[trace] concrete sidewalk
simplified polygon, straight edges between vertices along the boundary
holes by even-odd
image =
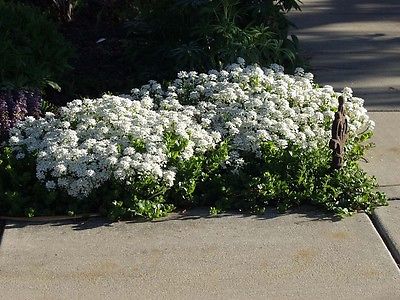
[[[362,162],[363,168],[370,174],[376,177],[380,186],[380,190],[386,193],[389,199],[400,199],[400,137],[399,133],[400,123],[400,112],[377,112],[368,114],[376,122],[376,126],[372,140],[376,146],[370,150],[365,157],[367,162]],[[378,208],[373,215],[373,219],[377,229],[387,244],[397,262],[400,262],[400,200],[391,200],[388,207]]]
[[[352,87],[356,95],[365,98],[367,108],[377,110],[400,110],[400,1],[394,0],[303,0],[302,11],[289,13],[290,20],[296,24],[298,29],[293,31],[299,38],[303,54],[308,59],[315,77],[316,82],[331,85],[339,90],[346,86]]]
[[[261,217],[234,215],[208,218],[204,212],[195,211],[188,215],[161,222],[131,223],[116,223],[108,225],[96,220],[78,224],[56,224],[34,225],[8,223],[0,251],[0,294],[6,299],[208,299],[400,299],[400,272],[370,220],[364,213],[336,222],[326,215],[306,207],[291,214],[281,215],[270,213]]]
[[[317,83],[332,85],[335,89],[340,90],[346,86],[352,87],[355,95],[365,99],[365,105],[369,110],[380,111],[400,111],[400,1],[393,0],[303,0],[302,12],[291,12],[288,18],[296,24],[298,28],[292,32],[298,36],[303,56],[308,58]],[[377,124],[373,141],[377,146],[367,154],[368,163],[363,164],[364,169],[370,174],[376,176],[381,189],[392,199],[400,199],[400,113],[374,113],[370,114]],[[373,216],[375,225],[391,250],[394,257],[400,262],[400,202],[392,200],[389,207],[378,208]]]
[[[272,211],[261,217],[237,215],[228,215],[210,218],[206,211],[193,211],[183,216],[172,215],[170,219],[155,222],[106,224],[102,219],[78,223],[51,223],[47,224],[7,223],[0,249],[0,294],[5,299],[122,299],[190,299],[400,299],[400,271],[393,257],[399,261],[400,231],[399,215],[400,201],[392,201],[389,207],[379,208],[373,216],[374,225],[366,214],[361,213],[337,222],[327,214],[305,207],[283,216]],[[364,168],[372,175],[376,175],[383,189],[392,197],[400,196],[396,183],[400,181],[398,170],[398,152],[400,141],[396,134],[400,124],[400,112],[370,113],[377,125],[374,140],[377,146],[369,152]]]
[[[374,130],[374,134],[371,141],[376,145],[366,153],[366,161],[361,162],[362,167],[371,175],[375,176],[377,179],[382,191],[386,193],[389,198],[393,199],[400,198],[400,124],[400,112],[372,112],[367,114],[375,121],[376,125]]]
[[[169,219],[154,222],[138,223],[125,222],[110,224],[95,219],[79,223],[51,223],[45,224],[7,223],[0,249],[0,295],[6,299],[173,299],[400,299],[400,272],[393,257],[399,261],[400,232],[399,223],[400,202],[395,201],[388,207],[379,208],[373,216],[374,225],[366,214],[361,213],[340,221],[333,220],[330,215],[305,207],[284,215],[271,212],[261,217],[237,215],[227,215],[209,218],[207,211],[193,211],[182,216],[173,214]],[[376,175],[384,190],[392,197],[400,196],[396,183],[400,181],[400,176],[397,172],[400,141],[396,129],[400,127],[400,112],[370,113],[377,125],[374,140],[377,146],[369,152],[364,167],[370,174]]]

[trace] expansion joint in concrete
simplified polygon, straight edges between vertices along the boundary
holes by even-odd
[[[373,226],[383,242],[394,261],[400,272],[400,254],[398,250],[386,232],[383,228],[381,223],[378,218],[375,217],[375,215],[368,215],[371,221]]]

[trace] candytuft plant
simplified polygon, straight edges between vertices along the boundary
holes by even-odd
[[[131,96],[118,96],[106,95],[98,99],[75,100],[61,109],[59,117],[49,112],[42,118],[28,117],[13,127],[6,149],[6,172],[1,175],[4,182],[12,177],[10,171],[27,158],[35,168],[29,178],[35,178],[37,184],[51,195],[61,195],[61,207],[67,212],[97,210],[113,219],[139,217],[154,218],[162,216],[174,208],[209,205],[213,214],[228,210],[237,210],[261,213],[273,205],[283,212],[291,207],[307,203],[318,205],[340,216],[348,215],[360,210],[370,212],[377,206],[386,204],[385,196],[375,190],[377,183],[360,169],[358,162],[368,145],[364,144],[371,135],[374,125],[366,113],[362,99],[353,96],[351,89],[346,88],[340,93],[329,86],[320,87],[313,83],[313,75],[297,68],[294,75],[285,74],[282,67],[276,64],[266,68],[255,65],[246,65],[242,58],[220,71],[212,70],[207,73],[180,72],[175,80],[164,86],[155,81],[133,90]],[[346,98],[349,134],[346,148],[345,167],[333,172],[330,167],[331,151],[329,147],[332,120],[338,105],[338,96]],[[22,198],[16,197],[2,202],[0,209],[6,214],[24,214],[23,205],[15,205],[30,196],[24,194]],[[45,197],[29,210],[29,214],[42,214],[58,202],[48,200],[48,206],[43,204]],[[5,185],[0,192],[6,196],[25,192],[14,185]]]

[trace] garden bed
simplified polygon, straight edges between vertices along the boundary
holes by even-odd
[[[343,217],[359,210],[370,212],[377,206],[386,204],[385,196],[375,190],[376,182],[362,171],[358,163],[368,145],[374,124],[369,118],[363,105],[363,100],[352,95],[351,89],[345,88],[341,93],[335,92],[331,86],[319,86],[313,82],[313,75],[298,67],[293,75],[284,74],[282,66],[274,65],[264,68],[257,65],[246,65],[243,59],[220,70],[212,70],[207,73],[180,72],[176,79],[165,85],[152,81],[138,89],[133,89],[131,95],[106,95],[97,99],[73,100],[55,114],[47,112],[43,118],[28,117],[14,126],[7,144],[2,149],[0,195],[0,213],[12,216],[29,216],[61,214],[99,213],[113,220],[136,217],[158,218],[175,209],[208,205],[212,213],[231,210],[261,213],[271,206],[277,207],[281,212],[304,203],[311,203]],[[333,117],[338,105],[338,96],[344,96],[349,128],[344,167],[338,170],[331,170],[331,151],[329,147]]]

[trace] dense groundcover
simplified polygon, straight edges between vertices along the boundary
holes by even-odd
[[[367,115],[361,99],[353,96],[351,89],[346,88],[339,94],[329,86],[320,87],[313,82],[313,75],[298,68],[293,76],[285,74],[281,66],[273,65],[267,68],[249,65],[240,59],[220,71],[212,70],[205,74],[193,72],[180,72],[175,80],[165,85],[152,81],[138,89],[133,89],[131,95],[106,95],[98,99],[73,100],[55,114],[49,112],[42,118],[29,117],[17,123],[11,131],[10,138],[2,148],[0,164],[0,211],[1,215],[26,216],[99,212],[112,219],[131,218],[137,216],[152,218],[163,216],[175,208],[187,208],[195,206],[210,206],[213,213],[229,210],[236,210],[260,213],[272,205],[282,211],[304,203],[312,203],[342,216],[361,210],[369,212],[375,207],[386,203],[384,195],[375,191],[376,183],[361,170],[358,163],[368,145],[366,141],[372,134],[374,124]],[[345,107],[349,124],[349,138],[346,145],[345,166],[339,170],[330,170],[331,153],[328,146],[331,135],[330,129],[340,94],[346,99]]]

